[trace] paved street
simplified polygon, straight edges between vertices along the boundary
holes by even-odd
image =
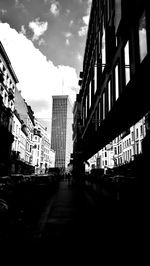
[[[11,230],[6,242],[6,246],[24,253],[28,256],[30,254],[35,254],[36,258],[43,253],[46,256],[53,256],[56,251],[58,252],[58,260],[60,252],[64,254],[76,252],[77,256],[81,255],[86,257],[91,254],[98,254],[102,256],[107,250],[114,250],[114,241],[117,243],[115,252],[119,250],[126,241],[129,242],[125,252],[137,243],[142,235],[141,229],[139,226],[139,219],[141,214],[140,210],[140,206],[134,203],[130,203],[111,201],[104,197],[98,197],[95,192],[84,187],[78,187],[74,185],[69,185],[66,181],[62,180],[56,189],[52,191],[45,187],[39,187],[28,192],[28,198],[26,195],[26,211],[24,208],[24,219],[22,216],[22,221],[12,225]],[[136,210],[138,206],[139,212]],[[138,228],[138,235],[137,232],[137,226]]]

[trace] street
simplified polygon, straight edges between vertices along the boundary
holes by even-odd
[[[147,216],[144,209],[142,210],[143,206],[136,202],[113,201],[108,197],[96,194],[95,191],[85,186],[80,186],[73,184],[68,184],[65,179],[51,185],[45,184],[22,184],[17,192],[17,204],[13,214],[5,227],[5,233],[0,241],[4,250],[8,255],[11,251],[16,259],[20,253],[24,259],[32,258],[34,262],[40,258],[45,261],[53,258],[57,260],[66,258],[67,254],[77,255],[72,259],[78,261],[79,257],[86,258],[90,256],[93,258],[97,256],[100,260],[103,256],[108,259],[106,255],[107,252],[113,252],[113,256],[116,256],[118,252],[129,254],[130,251],[133,256],[133,247],[137,246],[137,249],[141,247],[141,241],[144,237],[146,233],[146,222]],[[141,216],[143,220],[141,223]],[[126,247],[123,246],[127,243]]]
[[[137,203],[113,201],[103,195],[99,196],[92,190],[86,187],[76,187],[75,185],[69,184],[63,179],[56,184],[46,185],[48,184],[22,184],[17,192],[16,204],[11,218],[5,227],[4,242],[11,246],[14,244],[25,244],[37,246],[50,246],[63,247],[64,242],[73,243],[80,239],[79,245],[93,243],[97,240],[98,241],[104,242],[109,239],[108,243],[111,243],[114,237],[119,237],[118,230],[122,227],[120,233],[125,237],[125,232],[127,228],[134,234],[134,223],[138,217],[137,207]]]

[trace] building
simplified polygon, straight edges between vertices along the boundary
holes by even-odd
[[[11,63],[1,42],[0,43],[0,175],[5,175],[9,173],[10,171],[11,152],[11,148],[13,141],[12,127],[13,115],[14,107],[15,93],[16,85],[18,81],[17,77],[12,67]]]
[[[117,137],[109,144],[95,154],[88,160],[90,165],[90,169],[95,168],[104,168],[106,169],[116,167],[127,164],[134,160],[136,156],[143,154],[143,149],[142,151],[143,144],[142,144],[144,139],[146,135],[145,121],[145,117],[141,118],[137,123]]]
[[[113,142],[111,142],[102,149],[92,156],[88,161],[90,166],[90,170],[93,169],[109,169],[113,168],[115,164],[114,163],[114,151]]]
[[[54,167],[55,161],[55,153],[51,148],[50,140],[47,132],[47,128],[45,128],[36,118],[35,120],[35,125],[33,137],[33,144],[34,142],[33,149],[33,163],[35,166],[35,172],[38,174],[42,173],[46,173],[50,167]]]
[[[20,92],[16,87],[15,94],[15,114],[17,114],[19,115],[19,119],[21,123],[20,138],[22,141],[22,145],[20,145],[20,150],[22,146],[22,150],[25,143],[26,147],[25,145],[25,157],[23,158],[20,158],[20,154],[18,159],[21,159],[22,169],[23,168],[26,168],[26,172],[31,170],[32,172],[34,171],[33,154],[33,145],[34,147],[33,137],[35,124],[34,121],[34,113],[32,109],[25,101],[21,94],[21,90]],[[14,123],[15,125],[16,116],[14,116]],[[21,170],[24,171],[23,169]],[[22,134],[22,138],[21,136]]]
[[[49,159],[50,161],[49,162],[50,168],[54,168],[55,166],[55,151],[51,149],[50,148],[49,155]]]
[[[52,117],[52,121],[51,142],[51,148],[56,152],[55,163],[55,167],[66,169],[70,161],[70,156],[73,150],[72,131],[73,116],[72,109],[72,105],[68,96],[66,95],[60,95],[58,96],[53,96]]]
[[[148,70],[150,66],[150,60],[149,56],[150,46],[150,28],[148,27],[150,14],[150,5],[149,1],[137,0],[135,9],[135,1],[123,0],[96,0],[92,2],[89,24],[83,63],[83,68],[81,72],[79,83],[80,87],[79,96],[76,100],[80,106],[81,111],[80,132],[80,137],[82,144],[82,151],[79,149],[79,157],[78,161],[85,161],[102,149],[129,128],[136,124],[139,120],[143,118],[150,109],[150,103],[148,93],[149,75]],[[122,140],[119,138],[115,148],[120,150],[117,150],[117,159],[119,163],[123,163],[123,157]],[[126,148],[124,155],[129,153]],[[74,132],[79,132],[76,128]]]
[[[24,162],[25,160],[26,144],[27,135],[27,130],[25,125],[23,121],[24,120],[21,120],[20,116],[16,110],[15,109],[13,116],[13,122],[12,131],[14,138],[14,140],[12,144],[12,151],[19,152],[19,156]]]
[[[115,166],[117,166],[128,163],[134,160],[135,157],[143,152],[142,147],[142,143],[146,135],[145,121],[145,117],[141,118],[136,124],[131,127],[116,138],[114,139],[113,144],[114,150]]]
[[[21,173],[22,171],[23,165],[25,162],[26,147],[27,137],[28,136],[27,131],[26,125],[24,124],[23,120],[21,120],[19,113],[18,113],[15,108],[13,115],[13,120],[12,133],[14,137],[14,140],[12,144],[11,153],[11,173]]]

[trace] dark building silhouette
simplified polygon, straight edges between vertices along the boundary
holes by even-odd
[[[6,175],[8,174],[10,170],[11,150],[11,146],[14,140],[12,132],[12,124],[14,107],[14,103],[15,93],[16,83],[18,83],[18,80],[14,71],[12,67],[11,63],[1,42],[0,43],[0,175]]]
[[[73,148],[72,135],[72,128],[73,118],[72,109],[72,105],[67,95],[61,95],[57,96],[53,96],[52,119],[51,143],[51,148],[56,152],[55,163],[55,167],[61,168],[65,169],[70,161],[70,156],[72,152]]]
[[[88,159],[116,137],[138,121],[150,110],[149,89],[150,49],[150,1],[136,0],[138,1],[120,0],[94,0],[92,3],[89,23],[85,50],[83,64],[83,70],[81,71],[79,83],[80,87],[79,94],[76,100],[75,106],[80,106],[80,122],[74,111],[74,158],[78,153],[78,160],[81,161]],[[83,143],[79,148],[79,142]]]

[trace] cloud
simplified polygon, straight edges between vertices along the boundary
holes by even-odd
[[[79,62],[82,62],[83,61],[83,57],[79,52],[77,55],[77,60],[78,58]]]
[[[73,25],[74,21],[72,19],[69,23],[69,27],[71,27]]]
[[[85,16],[82,18],[82,19],[84,23],[84,24],[88,26],[89,22],[89,15]]]
[[[21,28],[21,33],[25,35],[26,35],[26,30],[24,25],[22,25]]]
[[[46,57],[34,46],[33,42],[24,35],[11,28],[8,23],[0,23],[0,34],[2,43],[11,62],[13,68],[18,78],[19,82],[17,86],[22,92],[22,96],[31,107],[32,109],[32,103],[37,104],[37,108],[33,109],[35,116],[43,118],[43,121],[49,117],[48,123],[50,128],[50,121],[52,106],[52,95],[61,95],[62,93],[65,95],[69,95],[72,102],[74,102],[77,93],[79,89],[78,82],[78,77],[75,69],[69,66],[62,66],[64,65],[55,66],[52,61],[48,61]]]
[[[7,12],[7,10],[5,9],[0,9],[0,13],[3,17]]]
[[[41,38],[38,43],[39,45],[40,46],[45,44],[45,40],[42,38]]]
[[[40,21],[40,18],[36,18],[35,21],[33,21],[29,22],[29,27],[33,32],[34,34],[32,40],[35,41],[33,40],[38,40],[41,35],[43,35],[48,28],[48,22]]]
[[[70,32],[65,32],[64,35],[66,39],[66,45],[69,46],[70,44],[70,38],[72,37],[72,33]]]
[[[70,44],[70,40],[68,39],[66,39],[66,45],[69,46]]]
[[[78,35],[81,37],[86,35],[87,33],[89,21],[90,13],[91,8],[92,0],[88,0],[87,2],[86,13],[85,11],[86,15],[82,17],[82,22],[83,24],[80,28],[78,32]]]
[[[67,9],[66,11],[66,15],[67,17],[70,13],[71,12],[70,9]]]
[[[51,5],[50,6],[50,11],[54,16],[58,16],[60,11],[59,10],[59,5],[60,5],[58,1],[54,0],[50,1]]]
[[[23,9],[21,10],[24,12],[26,12],[25,6],[21,3],[20,2],[19,0],[15,0],[15,8]]]
[[[72,33],[70,32],[65,32],[64,34],[66,38],[70,38],[72,35]]]
[[[80,37],[81,37],[86,35],[87,33],[87,26],[83,26],[79,29],[78,34]]]

